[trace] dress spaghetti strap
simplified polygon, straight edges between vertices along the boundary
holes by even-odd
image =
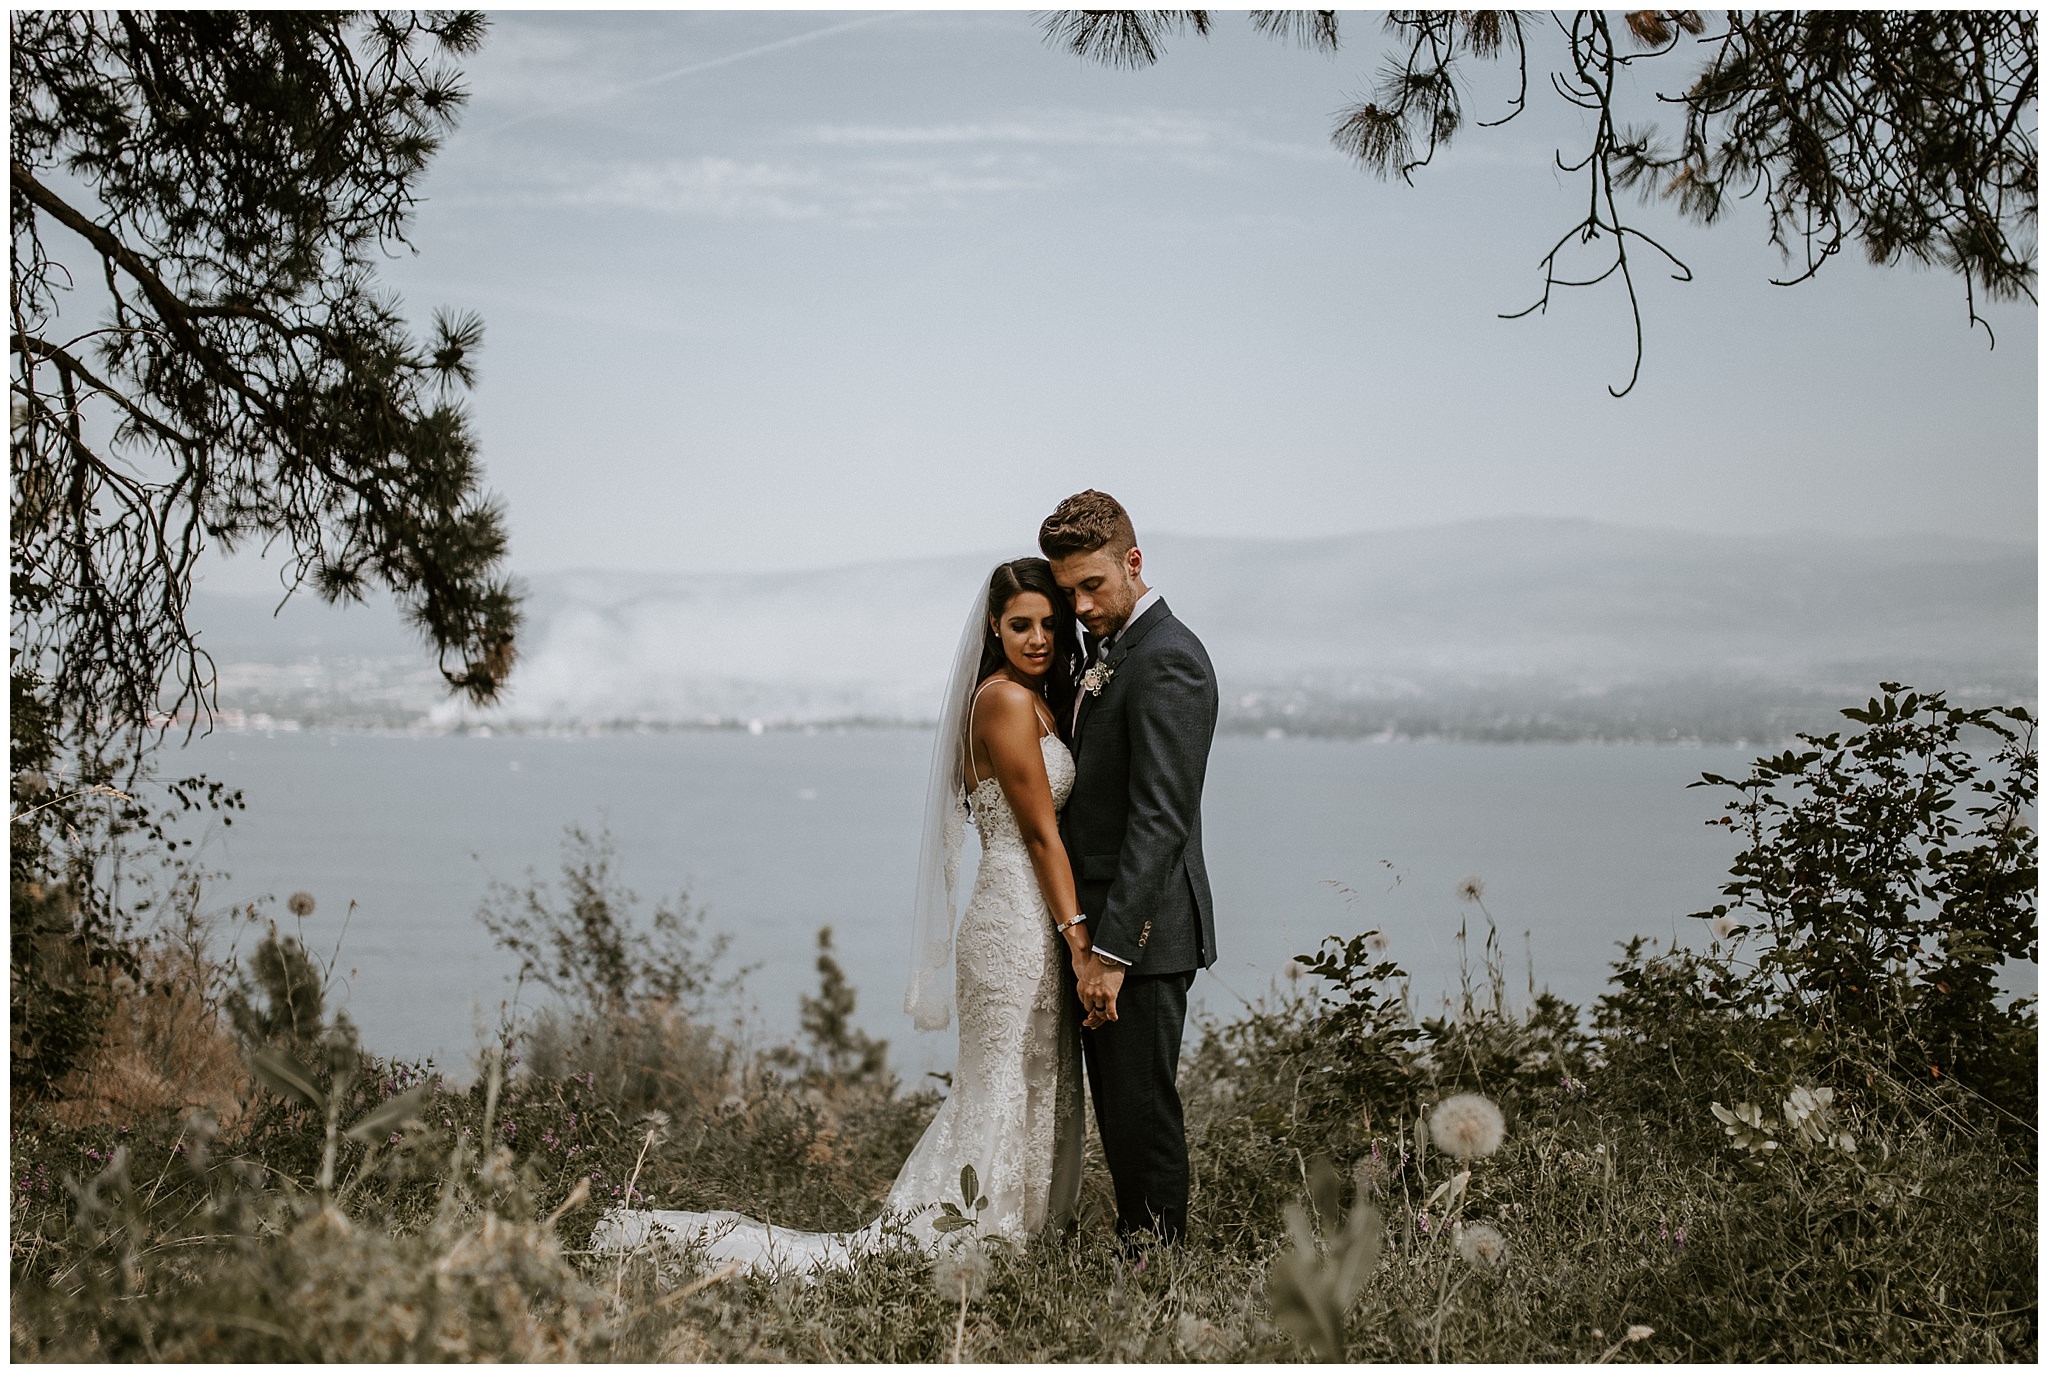
[[[998,676],[992,676],[978,686],[970,701],[965,727],[966,732],[965,751],[970,773],[970,793],[978,787],[981,780],[974,764],[972,727],[974,711],[983,690],[999,681],[1006,680]],[[1056,723],[1049,723],[1048,714],[1042,711],[1039,703],[1034,701],[1034,717],[1040,727],[1038,739],[1042,740],[1056,730]]]

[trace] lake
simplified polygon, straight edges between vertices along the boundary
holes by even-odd
[[[732,963],[759,964],[746,983],[752,1025],[770,1039],[794,1032],[798,994],[815,988],[816,929],[833,926],[838,957],[859,994],[858,1023],[891,1043],[892,1059],[907,1080],[952,1063],[952,1034],[916,1034],[900,1006],[929,734],[916,730],[621,733],[583,736],[222,731],[195,743],[165,767],[206,772],[244,790],[249,811],[204,835],[203,861],[231,875],[211,889],[216,909],[265,898],[283,923],[283,897],[305,889],[319,902],[304,934],[323,959],[337,947],[342,999],[373,1049],[464,1068],[512,992],[516,966],[474,918],[488,881],[555,875],[566,824],[609,830],[642,913],[685,888],[732,941]],[[1203,808],[1221,960],[1195,983],[1194,1004],[1226,1017],[1325,936],[1381,927],[1425,1007],[1457,983],[1459,922],[1470,922],[1475,966],[1486,918],[1455,892],[1465,875],[1478,875],[1510,956],[1512,990],[1534,983],[1582,1004],[1598,994],[1618,943],[1637,933],[1695,944],[1704,936],[1686,914],[1712,905],[1737,839],[1705,824],[1721,806],[1716,790],[1686,788],[1704,770],[1739,773],[1756,751],[1743,748],[1339,741],[1224,736],[1215,745]]]
[[[831,924],[840,961],[860,994],[858,1022],[888,1040],[906,1077],[951,1063],[951,1035],[913,1033],[899,1004],[929,736],[916,730],[564,736],[221,733],[195,743],[180,762],[242,787],[250,809],[204,838],[203,859],[231,875],[212,894],[223,907],[310,891],[319,903],[305,936],[323,957],[335,949],[346,1004],[373,1048],[461,1065],[509,998],[516,966],[474,918],[489,880],[555,874],[566,824],[609,830],[643,910],[685,888],[733,942],[732,962],[760,965],[746,982],[754,1023],[769,1037],[794,1031],[797,995],[815,986],[815,931]],[[1464,875],[1478,875],[1512,956],[1515,987],[1524,989],[1531,956],[1536,983],[1580,1002],[1596,994],[1617,941],[1636,933],[1690,939],[1733,850],[1728,832],[1703,826],[1718,801],[1684,785],[1704,770],[1739,770],[1751,752],[1733,748],[1344,742],[1224,737],[1215,746],[1204,809],[1222,959],[1196,983],[1196,1003],[1222,1015],[1261,990],[1324,935],[1382,927],[1425,1000],[1455,985],[1459,920],[1483,929],[1484,916],[1454,893]]]

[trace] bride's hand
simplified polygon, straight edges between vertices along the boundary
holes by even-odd
[[[1080,986],[1085,984],[1093,967],[1097,962],[1088,948],[1083,947],[1070,950],[1071,965],[1077,981],[1077,998],[1081,1004],[1084,1015],[1081,1029],[1092,1030],[1108,1022],[1108,1018],[1089,1006],[1085,993],[1080,991]]]
[[[1117,1020],[1116,1000],[1124,978],[1123,969],[1092,955],[1084,961],[1076,963],[1077,993],[1086,1012],[1102,1021],[1113,1022]]]

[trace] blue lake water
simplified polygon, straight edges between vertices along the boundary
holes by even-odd
[[[951,1034],[916,1034],[899,1008],[929,736],[909,729],[868,731],[539,736],[215,733],[175,761],[243,788],[250,809],[205,837],[204,860],[231,875],[212,890],[215,907],[261,899],[307,890],[319,901],[305,935],[323,957],[338,944],[346,1005],[372,1048],[463,1067],[511,994],[515,964],[474,919],[488,880],[556,872],[564,826],[608,827],[642,911],[685,887],[733,942],[732,962],[760,965],[746,983],[751,1022],[765,1038],[793,1032],[798,994],[815,987],[815,931],[831,924],[840,961],[859,992],[858,1023],[887,1040],[905,1078],[951,1066]],[[1582,1004],[1598,994],[1618,942],[1638,933],[1695,944],[1704,936],[1686,914],[1712,905],[1736,839],[1704,824],[1721,806],[1716,790],[1686,788],[1704,770],[1739,773],[1756,751],[1731,747],[1383,743],[1228,737],[1216,742],[1203,810],[1222,958],[1194,987],[1195,1004],[1225,1016],[1328,934],[1383,928],[1424,1005],[1457,983],[1459,921],[1471,923],[1475,957],[1485,917],[1455,894],[1462,877],[1479,875],[1511,958],[1513,991],[1534,983]]]

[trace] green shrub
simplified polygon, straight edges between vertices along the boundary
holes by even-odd
[[[302,1051],[312,1046],[323,1032],[325,975],[298,938],[281,934],[272,921],[226,1002],[236,1032],[251,1046],[275,1044]]]
[[[1746,840],[1721,891],[1729,900],[1699,914],[1727,938],[1745,931],[1754,939],[1752,961],[1718,978],[1730,1010],[1822,1034],[1832,1051],[1866,1069],[1931,1089],[1955,1085],[2019,1123],[2033,1121],[2036,1020],[2030,1003],[2000,1006],[1996,979],[2008,960],[2038,961],[2036,834],[2028,820],[2036,803],[2038,766],[2032,717],[2023,708],[1956,709],[1944,697],[1885,682],[1881,697],[1841,714],[1865,728],[1859,733],[1797,736],[1808,747],[1757,760],[1744,779],[1707,774],[1696,784],[1734,790],[1722,821]]]

